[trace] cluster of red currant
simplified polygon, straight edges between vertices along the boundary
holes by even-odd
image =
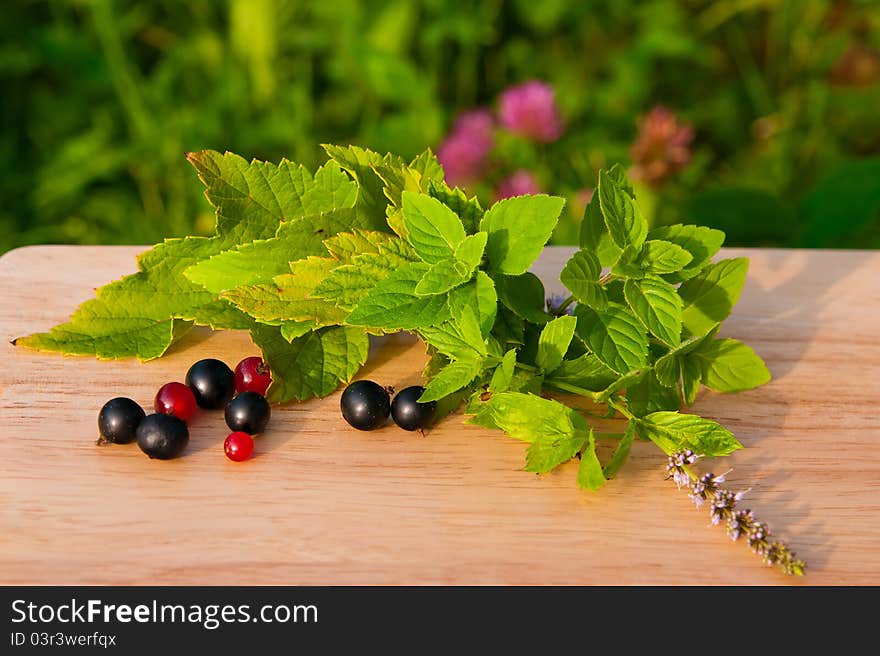
[[[198,408],[215,409],[225,408],[225,420],[231,431],[224,443],[225,456],[234,461],[242,461],[251,457],[254,449],[253,436],[263,432],[270,418],[270,406],[264,395],[271,381],[269,367],[258,357],[250,357],[241,361],[233,371],[222,360],[206,359],[197,362],[187,371],[186,384],[171,381],[160,388],[155,398],[155,414],[146,415],[142,407],[130,398],[118,397],[110,400],[102,408],[98,417],[99,443],[129,443],[136,440],[139,446],[150,458],[171,459],[181,454],[190,440],[187,424]]]

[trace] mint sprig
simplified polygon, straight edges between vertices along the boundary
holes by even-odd
[[[725,456],[743,446],[719,423],[683,412],[703,385],[720,393],[748,390],[768,382],[771,376],[757,353],[736,339],[716,337],[721,323],[729,316],[745,282],[749,262],[743,257],[712,262],[725,238],[721,231],[695,226],[666,226],[650,230],[621,166],[600,172],[598,190],[584,212],[579,248],[559,274],[572,296],[554,307],[547,307],[543,283],[529,271],[555,228],[565,200],[543,194],[503,200],[484,210],[476,200],[444,183],[442,169],[429,150],[411,162],[356,147],[325,146],[330,160],[314,174],[286,161],[276,165],[209,151],[190,155],[218,217],[215,236],[166,241],[140,257],[138,273],[104,287],[65,324],[17,342],[28,347],[109,358],[155,358],[192,325],[248,330],[274,373],[269,398],[278,402],[328,395],[355,376],[368,355],[368,336],[407,330],[416,333],[428,346],[425,401],[436,400],[443,415],[465,404],[470,423],[501,430],[528,444],[525,470],[544,474],[578,457],[577,484],[595,491],[624,466],[634,439],[649,440],[668,455],[688,450],[707,456]],[[628,422],[620,434],[595,433],[590,421],[594,415],[621,416]],[[597,440],[616,440],[611,459],[599,459]],[[586,413],[577,395],[599,406]]]

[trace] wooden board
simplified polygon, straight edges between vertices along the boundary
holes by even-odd
[[[61,322],[96,287],[134,269],[135,247],[47,247],[14,250],[0,258],[0,420],[4,444],[0,458],[0,582],[7,584],[241,584],[486,583],[525,584],[788,583],[794,581],[762,565],[743,544],[735,544],[662,475],[663,456],[650,444],[636,444],[631,461],[618,478],[593,495],[576,489],[574,464],[542,477],[522,471],[525,446],[498,433],[463,425],[460,417],[450,418],[424,438],[390,427],[368,434],[349,429],[339,417],[339,395],[274,409],[269,431],[258,441],[258,457],[239,465],[226,460],[221,447],[226,431],[221,413],[201,414],[193,423],[187,456],[171,462],[150,461],[133,445],[96,448],[96,413],[107,398],[127,394],[148,407],[161,383],[182,379],[192,361],[216,356],[232,364],[255,351],[246,334],[194,332],[162,359],[150,363],[108,362],[36,353],[11,346],[8,340]],[[809,562],[808,584],[880,584],[880,421],[877,410],[880,388],[880,253],[729,249],[726,255],[749,255],[753,262],[744,294],[723,332],[749,342],[767,361],[775,381],[759,390],[731,396],[702,392],[694,410],[730,427],[748,448],[714,464],[738,486],[751,488],[748,504]],[[416,382],[424,359],[423,347],[411,337],[397,336],[375,344],[363,376],[399,387]],[[552,291],[569,249],[550,248],[535,267]]]

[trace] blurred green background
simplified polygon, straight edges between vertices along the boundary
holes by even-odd
[[[459,113],[479,106],[496,110],[499,95],[515,83],[541,79],[552,87],[565,127],[560,139],[542,144],[497,129],[485,173],[469,187],[489,203],[500,180],[515,170],[527,170],[541,190],[570,197],[569,212],[554,238],[557,243],[573,242],[580,211],[601,167],[619,160],[636,171],[650,159],[660,167],[637,183],[640,203],[655,224],[681,220],[723,227],[732,244],[880,248],[880,4],[874,0],[549,0],[374,2],[339,1],[219,0],[4,2],[0,54],[3,100],[0,110],[0,251],[31,243],[148,243],[167,237],[210,232],[213,220],[193,170],[184,159],[184,152],[209,147],[276,161],[283,156],[313,166],[321,160],[320,142],[351,143],[408,155],[442,144]],[[672,163],[668,131],[649,118],[655,106],[667,107],[684,156]]]

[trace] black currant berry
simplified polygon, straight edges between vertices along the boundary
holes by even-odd
[[[390,413],[390,397],[388,391],[373,381],[363,380],[349,384],[341,395],[340,405],[343,417],[353,427],[360,430],[373,430],[385,424]]]
[[[413,431],[427,427],[433,419],[436,411],[436,401],[421,403],[417,402],[426,389],[421,386],[411,386],[400,391],[395,397],[391,405],[391,415],[394,422],[401,428],[408,431]]]
[[[233,397],[235,390],[234,372],[222,361],[215,359],[203,359],[192,365],[186,376],[186,383],[192,390],[199,407],[210,409],[218,409],[224,407]]]
[[[118,397],[110,400],[100,410],[98,420],[98,427],[101,438],[98,442],[123,443],[131,443],[136,437],[136,432],[139,425],[145,417],[145,412],[140,405],[131,399],[123,397]]]
[[[189,441],[189,434],[185,422],[175,416],[157,413],[149,415],[141,422],[137,430],[137,442],[142,451],[151,458],[167,460],[175,457],[181,454]]]
[[[271,414],[269,402],[261,395],[251,391],[246,391],[239,394],[226,405],[225,412],[226,423],[233,432],[242,432],[252,435],[262,433],[265,429]]]

